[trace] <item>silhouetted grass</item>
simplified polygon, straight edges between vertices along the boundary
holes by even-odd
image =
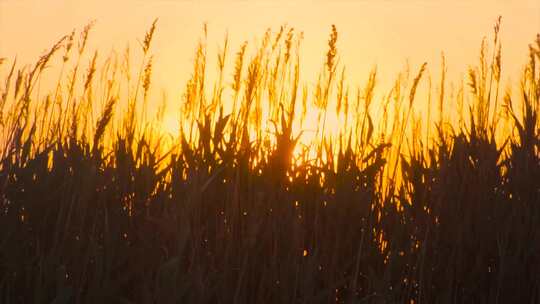
[[[417,90],[428,66],[422,65],[410,82],[400,75],[389,95],[375,98],[376,70],[370,73],[369,82],[354,95],[346,83],[344,70],[338,60],[338,30],[333,26],[318,83],[313,91],[300,83],[298,46],[303,37],[285,26],[276,34],[267,31],[260,45],[251,50],[244,43],[235,54],[231,86],[224,72],[230,46],[227,38],[218,57],[218,76],[215,83],[207,83],[206,27],[197,49],[192,73],[181,103],[179,137],[171,140],[158,129],[165,109],[161,106],[155,119],[146,117],[152,70],[151,42],[156,28],[155,21],[141,44],[142,61],[137,75],[131,75],[130,50],[102,61],[95,51],[83,75],[84,55],[91,24],[84,28],[77,41],[75,32],[61,39],[35,65],[23,68],[0,61],[8,70],[0,102],[0,205],[0,303],[298,303],[537,303],[540,299],[540,93],[540,35],[530,47],[530,57],[516,92],[500,94],[500,18],[496,24],[491,54],[483,41],[479,65],[468,70],[468,86],[447,97],[444,56],[436,103],[438,114],[421,124],[414,107]],[[62,70],[54,92],[37,92],[35,87],[48,64],[55,55],[62,55]],[[315,140],[310,144],[300,143],[308,109],[318,110]],[[326,133],[327,115],[334,115],[343,123],[336,136]],[[458,103],[458,120],[444,114],[447,103]],[[373,103],[378,105],[381,117],[374,117]]]

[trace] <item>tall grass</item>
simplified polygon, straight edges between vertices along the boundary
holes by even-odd
[[[479,64],[469,68],[467,86],[449,94],[446,76],[446,61],[443,55],[440,79],[433,79],[436,88],[429,86],[427,122],[422,124],[415,110],[420,84],[428,79],[429,66],[422,64],[411,79],[402,72],[388,94],[376,98],[377,70],[370,71],[368,82],[358,89],[348,87],[345,67],[339,62],[338,31],[333,25],[318,82],[313,90],[300,82],[300,46],[303,34],[284,26],[276,33],[267,31],[259,45],[243,44],[234,51],[226,38],[219,52],[216,82],[208,83],[206,28],[196,49],[193,70],[180,103],[179,136],[172,140],[159,128],[166,106],[160,106],[154,119],[147,116],[152,79],[152,42],[158,23],[152,23],[139,48],[102,60],[97,50],[85,61],[92,24],[59,40],[32,66],[19,68],[15,61],[0,60],[0,68],[7,69],[0,101],[0,298],[2,303],[226,303],[335,302],[358,303],[535,303],[540,301],[540,77],[540,35],[534,40],[520,83],[502,93],[500,18],[495,24],[493,44],[482,41]],[[36,89],[41,78],[52,77],[45,69],[54,56],[61,56],[61,71],[53,91],[44,93]],[[307,127],[306,112],[317,110],[316,136],[310,144],[301,140]],[[330,114],[344,122],[335,135],[326,131]],[[132,51],[142,53],[138,71],[132,75]],[[446,113],[449,103],[460,105],[455,120]],[[230,83],[225,72],[230,57],[234,61]],[[431,96],[436,96],[437,115],[431,115]]]

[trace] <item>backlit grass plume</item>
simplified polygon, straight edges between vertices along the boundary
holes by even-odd
[[[227,35],[218,54],[216,83],[210,83],[206,24],[195,52],[192,71],[179,100],[153,100],[154,55],[151,44],[160,35],[156,18],[139,46],[105,58],[96,50],[86,50],[92,23],[62,38],[33,65],[24,68],[15,60],[1,58],[0,67],[7,71],[0,94],[0,297],[2,303],[497,303],[540,303],[540,56],[540,36],[530,45],[520,83],[502,84],[501,18],[496,21],[493,40],[482,41],[479,62],[469,67],[467,77],[455,83],[467,83],[453,90],[447,78],[447,58],[442,54],[440,77],[432,64],[423,63],[409,79],[409,71],[400,72],[392,86],[379,95],[377,68],[367,71],[368,81],[357,88],[349,84],[345,64],[339,61],[337,28],[333,25],[316,84],[303,83],[300,47],[304,34],[285,25],[276,32],[268,29],[259,44],[231,45]],[[178,136],[167,134],[162,124],[166,109],[177,110]],[[46,68],[55,56],[62,56],[60,76],[52,76]],[[53,78],[53,91],[40,90],[39,81]],[[427,103],[427,114],[421,117],[416,104]],[[338,122],[337,130],[328,130],[330,118]],[[431,95],[437,113],[431,116]],[[151,118],[152,105],[156,105],[156,119]],[[501,84],[509,89],[499,93]]]

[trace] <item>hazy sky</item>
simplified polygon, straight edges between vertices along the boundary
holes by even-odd
[[[158,59],[158,66],[166,67],[165,75],[181,75],[184,66],[188,65],[203,22],[208,22],[210,33],[210,46],[220,43],[227,28],[234,43],[261,37],[267,26],[276,28],[285,23],[305,32],[304,54],[308,63],[322,60],[330,25],[335,23],[340,33],[339,45],[343,60],[352,70],[376,63],[384,70],[392,71],[408,57],[413,63],[438,58],[442,49],[447,54],[450,64],[468,62],[475,59],[481,38],[491,34],[493,23],[498,14],[503,15],[503,38],[505,57],[509,62],[522,62],[527,45],[540,30],[540,0],[447,1],[393,0],[343,0],[339,1],[321,0],[272,1],[252,0],[159,0],[83,1],[61,0],[42,1],[36,0],[0,0],[0,54],[4,57],[18,56],[24,61],[33,60],[56,39],[76,28],[80,28],[89,20],[96,19],[97,23],[92,40],[99,49],[123,48],[127,42],[134,44],[155,17],[160,18],[154,51]]]
[[[449,73],[455,77],[466,71],[467,66],[476,62],[482,36],[491,37],[493,24],[498,15],[502,15],[503,62],[507,77],[514,76],[526,60],[527,46],[540,30],[540,0],[493,0],[489,1],[439,0],[298,0],[294,1],[230,0],[150,0],[90,1],[56,0],[50,1],[28,0],[0,0],[0,57],[13,58],[16,54],[21,62],[32,62],[57,39],[74,28],[81,29],[89,20],[96,19],[97,23],[91,37],[91,47],[106,53],[113,48],[121,51],[128,42],[134,47],[154,18],[160,17],[153,47],[155,57],[154,86],[165,88],[173,96],[179,95],[189,74],[195,46],[204,22],[208,22],[210,57],[216,57],[212,52],[222,41],[227,29],[231,39],[231,51],[235,53],[243,40],[252,41],[263,34],[266,28],[271,27],[277,30],[282,23],[304,32],[305,36],[302,50],[305,80],[314,81],[322,64],[331,24],[336,24],[339,32],[338,45],[341,61],[346,64],[351,83],[363,83],[372,65],[377,64],[383,81],[393,79],[408,58],[414,71],[425,60],[433,70],[439,65],[441,51],[445,51],[449,64]]]

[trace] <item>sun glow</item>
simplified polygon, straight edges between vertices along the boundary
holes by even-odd
[[[289,10],[287,20],[294,20],[303,27],[298,28],[285,24],[275,27],[265,28],[252,12],[263,6],[270,11],[284,8],[278,5],[258,3],[236,6],[235,14],[248,16],[241,25],[252,23],[254,29],[261,28],[260,35],[248,40],[216,29],[224,26],[244,33],[234,22],[229,23],[220,15],[212,13],[220,4],[159,4],[149,10],[161,13],[144,37],[142,30],[137,36],[140,46],[127,46],[109,53],[81,52],[72,73],[83,74],[84,63],[88,62],[86,81],[73,84],[84,94],[79,97],[59,98],[65,107],[78,98],[89,105],[90,116],[77,113],[85,122],[85,133],[98,123],[107,103],[117,98],[119,108],[110,118],[118,130],[136,124],[149,124],[166,151],[182,138],[195,146],[209,136],[217,136],[230,144],[233,139],[241,146],[257,144],[264,149],[281,149],[296,165],[316,159],[323,162],[333,161],[336,170],[338,154],[349,149],[366,157],[379,144],[392,143],[388,161],[395,166],[404,146],[430,141],[436,133],[432,126],[437,123],[468,124],[461,112],[482,97],[467,90],[466,85],[487,76],[481,70],[483,65],[498,66],[490,75],[496,77],[497,96],[487,104],[487,120],[496,121],[496,113],[489,107],[497,107],[498,94],[503,95],[504,77],[519,75],[516,70],[505,70],[506,62],[514,68],[518,50],[513,48],[500,54],[502,44],[531,38],[530,32],[511,30],[519,22],[510,14],[509,30],[492,33],[486,41],[460,45],[464,29],[458,24],[453,34],[443,37],[455,41],[442,43],[440,34],[418,28],[414,21],[409,24],[416,34],[404,45],[397,47],[404,55],[415,53],[391,73],[388,66],[395,66],[398,54],[390,55],[388,49],[394,46],[382,34],[393,36],[401,30],[393,27],[376,29],[382,31],[376,39],[352,21],[355,17],[343,7],[352,8],[359,4],[337,3],[342,19],[323,27],[310,18],[296,16],[294,11]],[[208,22],[188,33],[171,22],[176,6],[187,6],[195,11],[208,10]],[[82,37],[90,50],[110,42],[110,36],[98,31],[101,22],[111,30],[110,17],[121,7],[116,4],[105,13],[100,11],[101,20],[84,30],[91,36],[97,31],[96,41]],[[468,75],[458,76],[458,67],[448,62],[462,55],[459,46],[466,46],[471,65],[463,69]],[[61,94],[61,87],[50,77],[40,77],[39,89],[33,92],[37,100],[48,87],[57,87],[56,94]],[[437,6],[412,6],[429,21],[442,13]],[[60,70],[43,66],[43,73],[60,75],[59,81],[69,76],[69,68],[63,63]],[[319,3],[307,9],[324,21],[334,19],[320,15],[330,4]],[[426,54],[427,41],[449,47],[444,53]],[[357,7],[369,8],[383,15],[391,14],[383,4],[363,4]],[[198,42],[192,47],[178,46],[180,32]],[[28,42],[14,39],[13,45],[8,48],[2,45],[2,52],[9,53]],[[22,2],[19,7],[1,3],[16,15],[19,10],[30,9]],[[101,108],[89,104],[100,95],[113,98],[101,101]],[[172,53],[184,56],[191,60],[173,64]],[[59,46],[74,39],[74,32],[59,41]],[[497,136],[504,139],[505,126],[497,128]],[[490,7],[505,11],[512,6],[502,4]],[[540,16],[531,14],[524,18],[537,23]],[[7,37],[21,33],[0,28]],[[110,85],[91,85],[96,77]],[[367,17],[371,26],[385,26]],[[463,8],[463,4],[448,5],[449,9]],[[393,16],[392,23],[400,24],[400,16]],[[484,24],[476,22],[474,31],[482,29]],[[89,7],[91,13],[100,7],[96,4]],[[69,11],[78,16],[89,12]],[[126,34],[123,24],[117,34]],[[53,63],[59,59],[51,56],[47,60]],[[52,111],[51,118],[63,113]],[[417,61],[424,54],[428,61]],[[300,1],[290,7],[300,7]],[[484,7],[479,3],[469,7]],[[212,147],[223,143],[211,142]],[[61,0],[53,5],[63,6]],[[256,165],[260,160],[254,157],[253,161]],[[480,61],[472,54],[480,54]],[[252,31],[245,37],[254,37]],[[484,28],[493,31],[492,25]],[[412,137],[418,142],[408,142]],[[396,169],[389,176],[396,176]],[[93,70],[100,71],[95,77]],[[22,58],[30,55],[23,52]]]

